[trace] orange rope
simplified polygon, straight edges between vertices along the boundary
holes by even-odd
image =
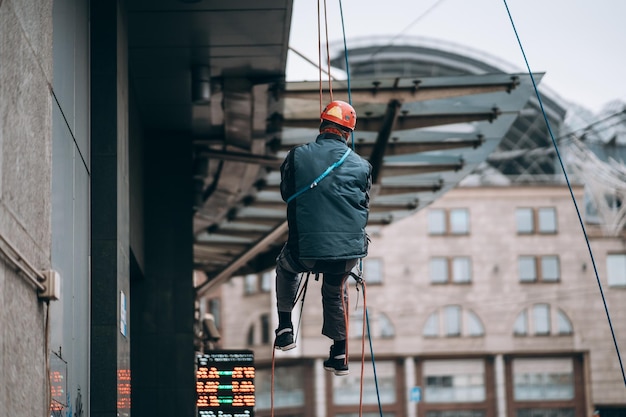
[[[321,38],[321,17],[320,4],[321,6],[320,0],[318,0],[318,59],[319,81],[319,112],[321,116],[323,108],[323,97],[322,76],[322,61]]]
[[[361,283],[363,291],[363,307],[362,330],[362,345],[361,366],[360,389],[359,416],[362,416],[363,408],[363,398],[364,376],[365,350],[365,344],[366,322],[366,307],[367,309],[366,300],[366,296],[365,281],[361,279]]]
[[[271,384],[270,395],[270,399],[271,417],[274,417],[274,385],[275,363],[275,346],[272,346],[272,357],[271,378]]]
[[[347,290],[347,277],[350,275],[346,275],[343,279],[341,286],[341,292],[342,306],[344,318],[345,328],[345,337],[346,335],[345,344],[345,353],[344,364],[348,364],[349,352],[349,342],[348,344],[349,338],[349,296],[347,299],[344,295]]]
[[[329,38],[328,33],[328,24],[327,11],[326,0],[324,0],[324,11],[326,39],[327,62],[327,66],[329,78],[328,77],[329,87],[330,100],[332,103],[333,99],[332,81],[331,79],[330,72],[331,68],[330,63]]]

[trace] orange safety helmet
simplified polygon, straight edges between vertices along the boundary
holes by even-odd
[[[321,115],[321,119],[335,123],[344,127],[352,131],[355,129],[356,123],[356,113],[353,107],[349,104],[343,101],[335,100],[328,104],[322,112]]]

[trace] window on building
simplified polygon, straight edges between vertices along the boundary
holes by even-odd
[[[472,275],[471,270],[471,259],[468,257],[455,257],[451,258],[441,257],[434,257],[430,259],[430,271],[431,283],[435,284],[454,283],[459,283],[461,284],[470,283]]]
[[[453,272],[452,281],[456,283],[467,283],[471,281],[471,262],[469,257],[454,257],[452,260],[453,269],[452,267]]]
[[[255,327],[254,323],[249,326],[246,338],[246,342],[248,346],[253,346],[255,343]]]
[[[274,271],[267,271],[262,274],[261,275],[261,292],[270,292],[272,287],[272,283],[274,278]]]
[[[469,234],[469,213],[468,209],[462,208],[456,208],[454,209],[450,209],[449,213],[450,219],[450,232],[453,234]]]
[[[626,254],[608,254],[606,263],[607,267],[607,279],[609,287],[626,287]]]
[[[513,383],[514,397],[515,401],[539,401],[572,400],[574,397],[574,367],[572,358],[515,358],[512,363],[513,373]]]
[[[423,329],[423,336],[428,337],[434,337],[439,336],[439,316],[438,312],[433,312],[427,319]]]
[[[517,208],[516,212],[517,232],[521,234],[530,234],[534,232],[534,212],[532,208]]]
[[[258,285],[257,278],[258,278],[256,274],[249,274],[244,276],[244,291],[246,295],[255,294],[258,290]]]
[[[569,335],[573,334],[573,327],[571,322],[567,315],[560,309],[544,303],[540,303],[521,311],[516,318],[513,330],[514,335],[519,336],[535,335],[536,336],[544,336],[548,335],[557,336]]]
[[[485,375],[485,368],[484,361],[480,359],[459,360],[456,359],[452,360],[425,360],[423,363],[423,369],[424,403],[464,403],[483,402],[486,398]]]
[[[467,319],[467,332],[469,336],[480,336],[484,335],[484,328],[482,323],[476,314],[470,310],[466,310],[465,315]]]
[[[571,335],[573,332],[573,327],[570,320],[564,312],[557,308],[557,315],[556,313],[557,321],[557,331],[559,335]]]
[[[456,305],[448,306],[444,307],[445,321],[446,336],[461,336],[461,307]]]
[[[524,336],[528,334],[528,321],[527,310],[523,310],[517,317],[514,324],[514,335],[520,336]]]
[[[373,338],[391,338],[395,336],[395,329],[392,322],[386,314],[382,313],[372,313],[372,309],[368,308],[369,326],[369,332]],[[361,338],[363,335],[363,308],[358,308],[350,317],[350,323],[349,330],[351,338]]]
[[[270,318],[269,314],[262,314],[260,317],[261,339],[261,343],[265,345],[269,344],[270,342]]]
[[[551,330],[550,321],[550,306],[547,304],[535,304],[532,309],[533,315],[534,331],[536,335],[549,335]]]
[[[274,371],[274,409],[305,407],[305,381],[307,380],[303,366],[277,366]],[[255,408],[258,410],[270,410],[271,404],[271,369],[256,369],[255,376]]]
[[[560,279],[560,269],[558,256],[554,255],[549,255],[537,257],[533,256],[523,255],[518,258],[518,266],[519,280],[524,283],[531,282],[558,282]]]
[[[520,256],[518,259],[518,266],[520,281],[523,282],[533,282],[537,281],[536,261],[534,256]]]
[[[428,220],[429,234],[434,235],[444,235],[448,234],[455,235],[467,235],[470,231],[470,225],[469,210],[465,208],[455,208],[451,209],[431,209],[428,213]]]
[[[370,258],[368,257],[363,260],[363,278],[367,284],[378,284],[383,282],[383,260],[380,258]]]
[[[525,207],[516,209],[516,216],[517,232],[520,234],[532,234],[536,233],[545,234],[553,234],[557,232],[557,226],[556,209],[553,207],[544,207],[536,209]]]
[[[258,316],[257,320],[253,321],[248,330],[246,340],[248,346],[253,346],[258,344],[267,345],[272,341],[271,336],[271,325],[270,314],[264,313]],[[258,331],[258,340],[257,337],[257,329]]]
[[[546,256],[542,256],[540,259],[541,265],[541,279],[545,282],[556,282],[560,280],[560,275],[559,260],[558,256],[554,255],[550,255]]]
[[[431,209],[428,213],[428,221],[429,233],[432,235],[441,235],[446,234],[447,229],[446,224],[446,213],[444,209]]]
[[[448,273],[448,259],[444,257],[434,257],[430,259],[430,269],[431,283],[447,283],[449,274]]]
[[[332,401],[334,406],[354,406],[360,404],[360,397],[361,377],[360,372],[353,372],[340,378],[332,377]],[[396,379],[397,367],[394,361],[376,360],[376,374],[378,381],[378,389],[381,404],[395,404],[397,391],[396,386]],[[372,367],[365,367],[363,373],[363,405],[377,405],[377,395],[376,384]],[[359,369],[360,363],[355,362],[350,364],[350,368]]]
[[[557,232],[556,209],[553,207],[538,208],[538,225],[539,233],[544,233],[548,234],[555,233]]]
[[[468,309],[464,309],[458,305],[449,305],[433,312],[429,315],[423,327],[422,334],[425,337],[455,337],[464,336],[475,337],[484,335],[484,327],[479,317],[472,311]]]

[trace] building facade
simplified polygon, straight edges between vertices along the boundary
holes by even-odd
[[[298,346],[293,352],[276,352],[274,415],[287,416],[343,417],[359,415],[361,387],[365,415],[449,417],[585,417],[597,410],[602,417],[626,415],[625,388],[616,349],[626,343],[622,316],[626,274],[626,258],[621,203],[624,196],[622,103],[597,119],[576,105],[568,104],[542,85],[540,91],[551,130],[556,134],[570,175],[580,217],[566,183],[537,99],[530,99],[496,149],[459,186],[411,216],[383,228],[368,227],[373,240],[364,265],[367,299],[351,285],[352,302],[349,343],[351,375],[342,379],[324,372],[322,365],[330,342],[321,336],[321,304],[315,288],[305,303],[296,302],[294,316],[302,315],[298,327]],[[271,415],[270,391],[273,333],[277,323],[273,297],[274,271],[235,278],[204,299],[203,308],[216,316],[223,336],[221,348],[253,348],[258,362],[257,413]],[[407,76],[477,74],[511,71],[508,64],[484,54],[444,42],[420,39],[400,39],[389,45],[382,39],[371,38],[351,41],[350,68],[355,79],[376,76]],[[367,350],[361,385],[361,353],[365,300],[373,349]],[[225,313],[222,300],[241,300],[239,309]],[[615,346],[602,294],[605,300],[617,340]],[[579,219],[583,218],[591,255]],[[343,68],[343,57],[333,62]],[[610,170],[605,161],[615,159]],[[578,139],[585,134],[584,146]],[[320,284],[311,280],[310,288]]]
[[[536,416],[585,417],[598,408],[603,416],[619,416],[626,412],[622,376],[594,270],[568,187],[557,185],[499,187],[469,186],[455,188],[426,209],[375,233],[364,266],[367,308],[381,404],[384,416],[472,416],[515,417]],[[330,341],[321,336],[321,307],[318,282],[311,280],[298,331],[298,346],[294,352],[276,352],[274,415],[331,416],[358,416],[361,367],[362,295],[351,285],[350,335],[350,377],[336,377],[324,371],[322,366]],[[258,364],[257,414],[269,415],[269,381],[276,314],[273,305],[273,271],[263,274],[240,277],[225,285],[215,297],[241,300],[240,308],[220,317],[224,348],[254,348]],[[622,304],[626,287],[624,235],[606,237],[596,225],[585,225],[619,345],[626,343]],[[366,344],[363,412],[377,414],[378,408],[370,351]],[[573,187],[579,205],[583,202],[583,187]]]

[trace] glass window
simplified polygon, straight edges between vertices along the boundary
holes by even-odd
[[[426,417],[485,417],[486,415],[485,410],[462,410],[457,409],[453,410],[428,410],[426,413]]]
[[[607,254],[607,278],[609,286],[626,286],[626,254]]]
[[[218,298],[212,298],[208,300],[208,304],[207,309],[209,313],[213,315],[214,321],[215,324],[217,328],[221,328],[221,318],[220,299]]]
[[[273,276],[274,278],[274,272],[272,271],[265,271],[261,276],[261,291],[264,292],[269,292],[271,291]]]
[[[427,337],[432,336],[439,336],[439,313],[435,312],[429,316],[424,325],[424,330],[422,334]]]
[[[333,400],[333,405],[357,405],[360,401],[360,397],[361,377],[360,372],[351,372],[350,374],[339,378],[332,378]],[[396,400],[396,367],[394,361],[376,361],[376,374],[378,382],[381,404],[395,404]],[[363,373],[363,404],[377,404],[377,394],[373,371],[373,367],[365,366]],[[359,369],[360,363],[354,363],[349,364],[355,369]]]
[[[482,402],[486,399],[484,362],[478,358],[476,360],[426,360],[423,364],[424,386],[424,401],[427,403],[448,403],[471,402]]]
[[[547,281],[552,282],[559,281],[560,277],[559,264],[558,256],[554,256],[545,256],[541,257],[541,272],[542,281]]]
[[[248,329],[246,341],[248,346],[253,346],[255,343],[255,333],[254,324],[251,324],[249,328]]]
[[[386,314],[380,313],[378,316],[378,322],[380,337],[385,338],[391,338],[395,336],[395,329],[392,322]]]
[[[371,337],[390,338],[395,336],[395,329],[389,317],[383,313],[373,314],[371,310],[368,307],[369,324],[369,332],[371,332]],[[363,335],[363,308],[357,308],[354,313],[350,315],[349,337],[354,338],[361,338]],[[365,331],[368,331],[366,327]]]
[[[448,262],[447,258],[443,257],[435,257],[430,259],[430,267],[431,283],[446,283],[448,280]]]
[[[459,208],[457,209],[450,209],[450,228],[452,234],[469,234],[469,211],[464,208]]]
[[[571,322],[564,312],[557,308],[553,308],[548,304],[535,304],[531,310],[525,309],[517,316],[514,325],[514,335],[519,336],[527,336],[529,333],[540,336],[547,335],[569,335],[573,333],[573,327]],[[555,315],[556,319],[554,330],[551,321],[552,311]],[[529,323],[529,313],[532,313],[532,319]]]
[[[556,214],[556,209],[552,207],[547,208],[538,208],[539,232],[542,233],[554,233],[557,231]]]
[[[476,314],[471,311],[466,311],[467,321],[467,331],[470,336],[480,336],[484,335],[484,329],[482,323]]]
[[[575,417],[575,408],[537,408],[533,407],[531,408],[524,408],[518,409],[516,413],[516,417]]]
[[[540,335],[550,335],[550,306],[547,304],[537,304],[533,306],[533,318],[534,330],[535,334]]]
[[[573,327],[570,320],[564,312],[560,310],[557,310],[557,315],[558,335],[569,335],[573,333]]]
[[[261,334],[261,343],[264,344],[269,344],[270,342],[270,319],[269,314],[263,314],[260,316]]]
[[[301,407],[305,405],[305,394],[304,387],[305,375],[303,367],[299,366],[294,366],[290,367],[276,367],[274,377],[274,408]],[[261,410],[269,410],[271,405],[270,391],[271,389],[271,369],[257,369],[255,373],[256,409]]]
[[[423,336],[427,337],[438,336],[439,334],[439,316],[437,312],[433,312],[428,318],[424,326],[423,332]]]
[[[244,288],[245,294],[253,294],[257,292],[257,275],[255,274],[249,274],[244,277]]]
[[[446,306],[444,312],[445,310],[445,314],[446,336],[461,336],[461,310],[460,306],[453,305],[455,306]]]
[[[570,358],[515,358],[512,363],[513,367],[513,380],[514,400],[521,401],[570,400],[574,398],[574,375],[573,360]]]
[[[471,263],[469,257],[455,257],[452,264],[453,266],[453,282],[458,283],[465,283],[471,281]]]
[[[428,217],[428,221],[429,233],[433,235],[440,235],[446,233],[446,215],[445,210],[441,209],[430,209]]]
[[[365,258],[363,261],[363,276],[367,284],[378,283],[382,283],[383,279],[383,262],[381,258]]]
[[[519,336],[523,335],[527,335],[528,331],[528,321],[527,310],[524,310],[518,315],[514,324],[514,334]]]
[[[534,232],[534,214],[532,208],[517,208],[516,212],[517,232],[523,234],[529,234]]]
[[[521,282],[533,282],[537,280],[536,265],[535,256],[519,256],[518,260],[519,278]]]

